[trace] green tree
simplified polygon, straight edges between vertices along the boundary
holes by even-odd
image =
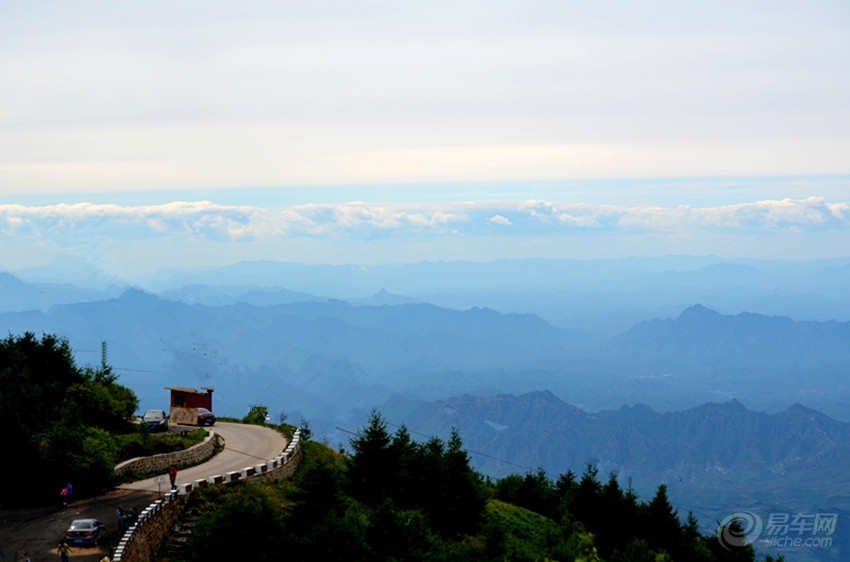
[[[652,551],[646,541],[642,539],[631,539],[622,552],[618,550],[614,552],[610,558],[611,562],[656,562],[656,553]]]
[[[97,369],[76,367],[68,341],[46,334],[40,340],[28,332],[19,337],[11,336],[0,342],[0,422],[6,431],[5,449],[8,456],[26,464],[29,479],[43,484],[34,490],[9,488],[2,501],[14,503],[51,499],[69,481],[74,483],[77,494],[97,491],[111,483],[113,466],[115,462],[115,447],[109,442],[108,433],[125,429],[139,402],[132,391],[118,384],[110,367],[103,365]],[[1,463],[0,476],[5,481],[14,481],[20,463]]]
[[[434,495],[441,500],[432,511],[435,530],[448,534],[474,533],[480,523],[485,501],[481,476],[470,465],[470,460],[457,430],[453,428],[442,459],[438,466],[443,471],[439,480],[441,488]]]
[[[265,484],[246,484],[238,493],[228,494],[219,506],[202,514],[187,542],[187,549],[193,560],[201,561],[214,560],[239,560],[245,558],[261,561],[279,560],[284,557],[287,547],[284,520],[284,499],[279,487]]]
[[[667,493],[667,488],[666,484],[660,484],[654,497],[643,509],[643,522],[641,526],[644,532],[644,537],[652,549],[659,553],[661,550],[676,551],[682,532],[682,526],[678,518],[678,513],[669,500]]]
[[[346,482],[345,467],[336,462],[336,455],[325,447],[320,458],[310,453],[319,449],[320,445],[313,445],[305,454],[305,461],[300,468],[287,497],[294,503],[286,520],[287,544],[287,558],[294,560],[371,560],[370,551],[367,541],[369,513],[361,506],[345,494]]]
[[[258,405],[251,405],[249,411],[242,419],[242,423],[257,425],[265,425],[268,418],[268,409],[266,406]]]
[[[552,481],[547,476],[543,469],[539,468],[537,472],[529,472],[523,477],[513,474],[497,481],[495,495],[497,499],[523,507],[552,519],[557,519],[557,514],[559,499]]]
[[[410,561],[431,560],[441,551],[442,542],[434,535],[429,527],[427,518],[418,510],[398,510],[391,501],[387,500],[380,505],[372,512],[368,534],[368,540],[374,560]]]
[[[696,562],[708,562],[714,560],[708,547],[705,543],[705,539],[699,531],[698,521],[692,511],[689,511],[685,524],[682,528],[681,545],[678,549],[681,557]]]
[[[350,492],[353,497],[371,507],[375,507],[388,495],[387,491],[393,487],[397,468],[395,461],[396,451],[389,449],[392,439],[387,430],[387,422],[377,410],[373,410],[365,428],[359,431],[351,441],[351,445],[353,453],[348,472],[350,484]]]
[[[624,549],[631,536],[630,530],[634,529],[637,519],[638,508],[634,496],[623,492],[619,484],[616,473],[612,472],[601,490],[601,509],[605,514],[606,524],[597,530],[596,544],[602,558],[608,559],[613,551]]]
[[[595,533],[604,525],[605,514],[603,510],[601,498],[602,487],[597,478],[599,470],[592,463],[588,463],[576,488],[573,500],[569,505],[568,509],[575,519],[581,521],[590,532]]]
[[[704,542],[713,555],[715,560],[725,562],[753,562],[755,559],[755,552],[752,545],[738,546],[729,547],[716,537],[707,538]],[[735,519],[730,522],[728,527],[734,536],[743,536],[743,528],[740,522]]]

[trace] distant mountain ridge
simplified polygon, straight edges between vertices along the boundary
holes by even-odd
[[[733,316],[724,315],[698,304],[684,310],[677,319],[643,321],[616,338],[616,345],[633,357],[644,359],[676,358],[710,364],[715,363],[718,357],[745,365],[766,365],[794,363],[805,364],[844,363],[850,360],[850,322],[829,321],[825,322],[795,321],[786,317],[768,316],[744,312]]]
[[[328,399],[342,383],[357,397],[356,404],[377,403],[394,390],[433,399],[468,393],[485,395],[545,388],[593,410],[609,409],[623,403],[646,402],[661,410],[671,410],[735,396],[773,408],[798,401],[817,408],[828,407],[843,419],[850,419],[850,390],[845,371],[850,362],[850,322],[806,322],[754,314],[723,315],[697,304],[684,310],[677,318],[639,323],[626,333],[610,338],[557,328],[534,314],[502,313],[483,307],[457,310],[424,303],[366,306],[296,294],[273,293],[271,298],[291,301],[261,306],[242,302],[243,293],[235,289],[230,295],[236,302],[209,305],[171,300],[137,289],[128,289],[118,297],[27,311],[0,313],[0,329],[10,333],[55,333],[68,338],[84,361],[99,362],[100,341],[107,340],[112,363],[124,374],[151,373],[139,381],[153,394],[163,386],[200,384],[227,387],[235,376],[255,376],[258,387],[267,388],[275,380],[291,389],[279,395],[262,394],[272,409],[293,408],[289,400],[296,389],[304,404],[326,404],[319,410],[340,415],[353,405],[343,402],[332,407]],[[321,385],[292,389],[317,365],[335,365],[322,368]],[[198,300],[216,299],[202,292]],[[338,372],[348,382],[334,381]],[[236,396],[228,395],[227,402],[234,405]]]
[[[403,302],[425,302],[462,311],[471,307],[489,308],[503,312],[535,313],[555,326],[610,335],[622,333],[640,321],[677,315],[685,306],[698,302],[728,315],[744,311],[819,321],[831,319],[850,322],[849,258],[801,261],[726,259],[715,256],[675,256],[589,260],[553,259],[507,259],[481,263],[462,261],[406,263],[375,265],[337,265],[296,263],[273,261],[246,261],[219,267],[177,267],[126,280],[100,270],[97,266],[77,259],[60,259],[44,266],[10,271],[20,279],[38,283],[72,283],[89,287],[105,287],[112,285],[139,286],[171,298],[214,305],[240,301],[262,306],[302,300],[342,299],[358,305],[399,304]],[[198,287],[203,295],[194,295],[183,288]],[[42,299],[37,308],[49,307],[50,299]]]
[[[658,413],[646,405],[624,406],[620,409],[590,413],[566,403],[547,390],[523,394],[486,397],[462,396],[443,401],[424,403],[396,396],[381,408],[389,418],[422,433],[444,435],[453,427],[457,428],[469,448],[497,458],[520,459],[529,467],[541,466],[555,474],[570,469],[580,472],[586,463],[595,462],[602,470],[653,478],[696,482],[704,478],[727,475],[749,477],[755,474],[779,476],[843,467],[848,469],[846,482],[850,484],[850,425],[798,404],[776,414],[750,411],[736,400],[721,404],[710,403],[687,410]],[[487,472],[501,475],[513,471],[511,466],[500,466],[498,460],[483,458],[480,466]]]
[[[68,284],[36,283],[25,282],[11,273],[0,271],[0,311],[19,312],[33,310],[45,310],[56,305],[105,300],[119,294],[124,289],[115,285],[103,289],[82,288]]]
[[[465,445],[485,455],[480,465],[497,473],[510,460],[507,470],[581,471],[589,460],[598,464],[602,475],[614,470],[648,493],[663,480],[681,505],[738,508],[794,505],[806,511],[835,509],[850,516],[847,426],[810,408],[850,422],[850,322],[746,312],[725,313],[715,303],[730,294],[742,307],[759,302],[767,310],[797,310],[804,317],[842,317],[850,299],[846,281],[850,267],[835,261],[808,264],[756,263],[694,258],[692,271],[667,271],[678,260],[577,263],[573,262],[426,263],[400,267],[310,266],[274,263],[232,268],[233,278],[247,284],[188,286],[157,293],[113,287],[102,291],[24,282],[10,274],[0,274],[0,332],[54,333],[68,339],[80,363],[100,363],[100,341],[107,340],[110,365],[142,399],[142,409],[167,407],[165,386],[214,386],[216,413],[241,416],[251,404],[266,404],[273,415],[306,416],[317,435],[343,444],[348,438],[335,428],[380,404],[426,436],[462,424]],[[614,336],[570,328],[601,312]],[[536,276],[535,293],[514,301],[510,292],[527,276]],[[331,298],[338,275],[357,280],[347,299]],[[824,292],[785,293],[794,284],[824,288]],[[729,514],[702,511],[709,522]],[[319,277],[328,284],[300,290]],[[205,282],[212,273],[199,272],[196,280]],[[486,277],[486,289],[477,289],[477,280]],[[269,287],[260,283],[271,272]]]
[[[548,391],[486,397],[463,396],[426,403],[395,394],[379,410],[395,426],[405,425],[411,433],[421,439],[426,435],[446,436],[454,428],[459,432],[476,468],[496,478],[518,472],[535,472],[542,468],[551,479],[571,471],[579,477],[591,463],[604,479],[614,473],[622,487],[632,485],[640,496],[647,497],[659,483],[665,483],[681,517],[692,510],[708,533],[717,528],[715,523],[741,510],[759,514],[766,522],[770,513],[837,513],[840,521],[850,516],[850,425],[798,404],[774,414],[751,411],[735,400],[724,403],[709,403],[690,409],[659,413],[642,404],[591,413],[564,402]],[[836,533],[835,545],[843,553],[850,545],[850,534],[843,528]],[[807,560],[805,553],[797,552],[788,560]],[[843,559],[833,551],[829,560]]]

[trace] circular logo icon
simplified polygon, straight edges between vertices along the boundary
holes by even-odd
[[[717,537],[722,546],[728,550],[744,547],[751,544],[757,540],[763,529],[763,523],[760,517],[752,512],[740,511],[732,514],[727,517],[721,522],[717,531]]]

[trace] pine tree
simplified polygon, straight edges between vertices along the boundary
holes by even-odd
[[[644,535],[651,549],[657,552],[664,550],[670,551],[670,545],[677,545],[682,531],[682,527],[679,521],[677,511],[670,502],[667,493],[667,488],[666,484],[660,484],[652,500],[644,506],[642,527],[644,531]]]
[[[377,507],[386,496],[394,478],[396,468],[393,462],[393,455],[390,449],[391,437],[387,430],[387,422],[377,410],[373,410],[365,428],[358,432],[357,436],[351,440],[351,444],[353,452],[349,466],[348,475],[350,483],[350,494],[359,501],[371,507]]]

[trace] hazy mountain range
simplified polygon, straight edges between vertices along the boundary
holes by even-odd
[[[850,320],[850,259],[789,261],[785,260],[727,260],[712,256],[668,256],[656,258],[636,258],[588,260],[502,260],[484,263],[466,262],[433,262],[381,265],[312,265],[266,261],[244,262],[224,267],[152,271],[143,278],[122,279],[82,262],[61,261],[51,265],[8,272],[39,287],[72,284],[97,289],[133,286],[171,298],[206,304],[250,302],[259,306],[304,300],[306,294],[364,304],[399,304],[405,302],[423,302],[463,310],[477,306],[504,312],[534,313],[555,326],[615,335],[641,321],[675,316],[686,307],[698,303],[728,315],[746,312],[786,316],[799,320]],[[37,297],[24,300],[32,309],[45,307],[51,300]]]
[[[424,303],[359,307],[337,300],[295,302],[262,307],[241,303],[213,307],[168,300],[130,288],[115,299],[56,305],[44,311],[8,312],[0,315],[0,322],[11,334],[26,331],[59,333],[70,340],[82,362],[98,362],[101,339],[108,341],[111,363],[126,377],[141,377],[136,388],[145,403],[161,385],[213,385],[223,389],[219,396],[223,410],[242,411],[252,390],[278,385],[302,396],[306,402],[292,403],[286,392],[257,394],[275,411],[296,409],[312,416],[336,418],[355,408],[378,404],[393,392],[405,392],[424,399],[443,398],[462,393],[489,394],[545,389],[592,410],[643,401],[661,409],[680,408],[733,397],[769,411],[797,401],[823,408],[843,420],[850,397],[845,367],[850,361],[850,323],[801,321],[744,313],[728,317],[695,304],[675,318],[641,323],[621,335],[609,337],[555,327],[532,314],[503,314],[480,308],[458,311]],[[327,398],[341,387],[347,388],[347,399],[339,404]],[[323,404],[319,413],[303,404]],[[226,392],[236,380],[239,392]]]
[[[843,522],[850,512],[850,426],[798,404],[776,414],[751,411],[735,400],[722,404],[707,404],[683,411],[659,413],[643,404],[590,413],[565,403],[548,391],[489,397],[465,396],[427,403],[396,395],[380,408],[395,430],[402,422],[417,439],[429,435],[448,436],[455,427],[470,451],[473,463],[486,473],[500,476],[544,469],[553,480],[570,469],[579,477],[589,463],[595,465],[603,481],[613,472],[623,487],[632,485],[641,497],[651,497],[658,484],[666,483],[671,499],[683,515],[692,510],[710,534],[714,524],[736,511],[750,511],[767,521],[772,513],[838,513],[839,525],[832,550],[784,552],[789,560],[844,560],[840,554],[850,549],[850,534]]]
[[[710,522],[737,508],[850,511],[847,490],[850,407],[850,265],[840,260],[793,262],[726,261],[715,258],[670,257],[589,262],[536,260],[475,263],[429,263],[379,267],[326,266],[257,262],[210,270],[154,273],[144,289],[77,267],[72,278],[62,280],[59,269],[0,273],[0,328],[9,333],[55,333],[68,339],[80,364],[100,362],[101,341],[107,341],[109,362],[141,399],[141,409],[167,407],[167,386],[215,386],[214,405],[218,415],[242,416],[251,404],[267,405],[273,416],[306,417],[317,435],[345,447],[350,431],[360,426],[370,410],[379,407],[393,424],[405,423],[417,433],[445,435],[451,426],[458,427],[479,468],[493,475],[544,468],[554,475],[595,461],[602,472],[615,471],[645,493],[662,481],[669,484],[674,501]]]
[[[68,337],[81,362],[99,362],[100,340],[108,341],[110,361],[124,377],[139,379],[138,391],[145,407],[159,400],[161,386],[204,384],[221,388],[218,398],[221,409],[237,413],[256,400],[268,402],[272,411],[297,411],[316,419],[342,420],[353,410],[371,407],[398,391],[422,399],[442,399],[465,393],[484,395],[547,390],[590,411],[643,402],[663,411],[736,398],[754,409],[778,412],[796,401],[850,421],[850,389],[844,375],[850,359],[850,324],[841,317],[850,300],[843,297],[850,267],[838,261],[737,263],[705,258],[674,257],[591,262],[532,260],[485,264],[439,263],[363,268],[255,262],[204,272],[205,284],[166,288],[159,294],[112,284],[99,289],[52,282],[30,283],[3,272],[0,322],[9,332],[54,332]],[[623,316],[637,318],[632,325],[614,334],[555,323],[534,312],[508,312],[527,299],[541,298],[540,286],[566,293],[576,290],[587,308],[597,306],[605,315],[624,303]],[[510,294],[502,307],[449,307],[385,290],[346,301],[303,290],[311,281],[355,293],[373,276],[382,284],[415,290],[443,288],[443,300],[468,298],[477,282],[483,295]],[[742,311],[725,315],[711,308],[711,295],[723,294],[727,303],[759,290],[763,304],[772,298],[790,308],[815,301],[832,304],[833,319],[811,309],[815,320]],[[683,291],[708,299],[676,305]],[[649,316],[658,308],[671,309],[671,315]],[[182,272],[183,279],[197,281],[191,272]],[[532,280],[525,296],[522,280]],[[332,399],[343,388],[345,400]]]

